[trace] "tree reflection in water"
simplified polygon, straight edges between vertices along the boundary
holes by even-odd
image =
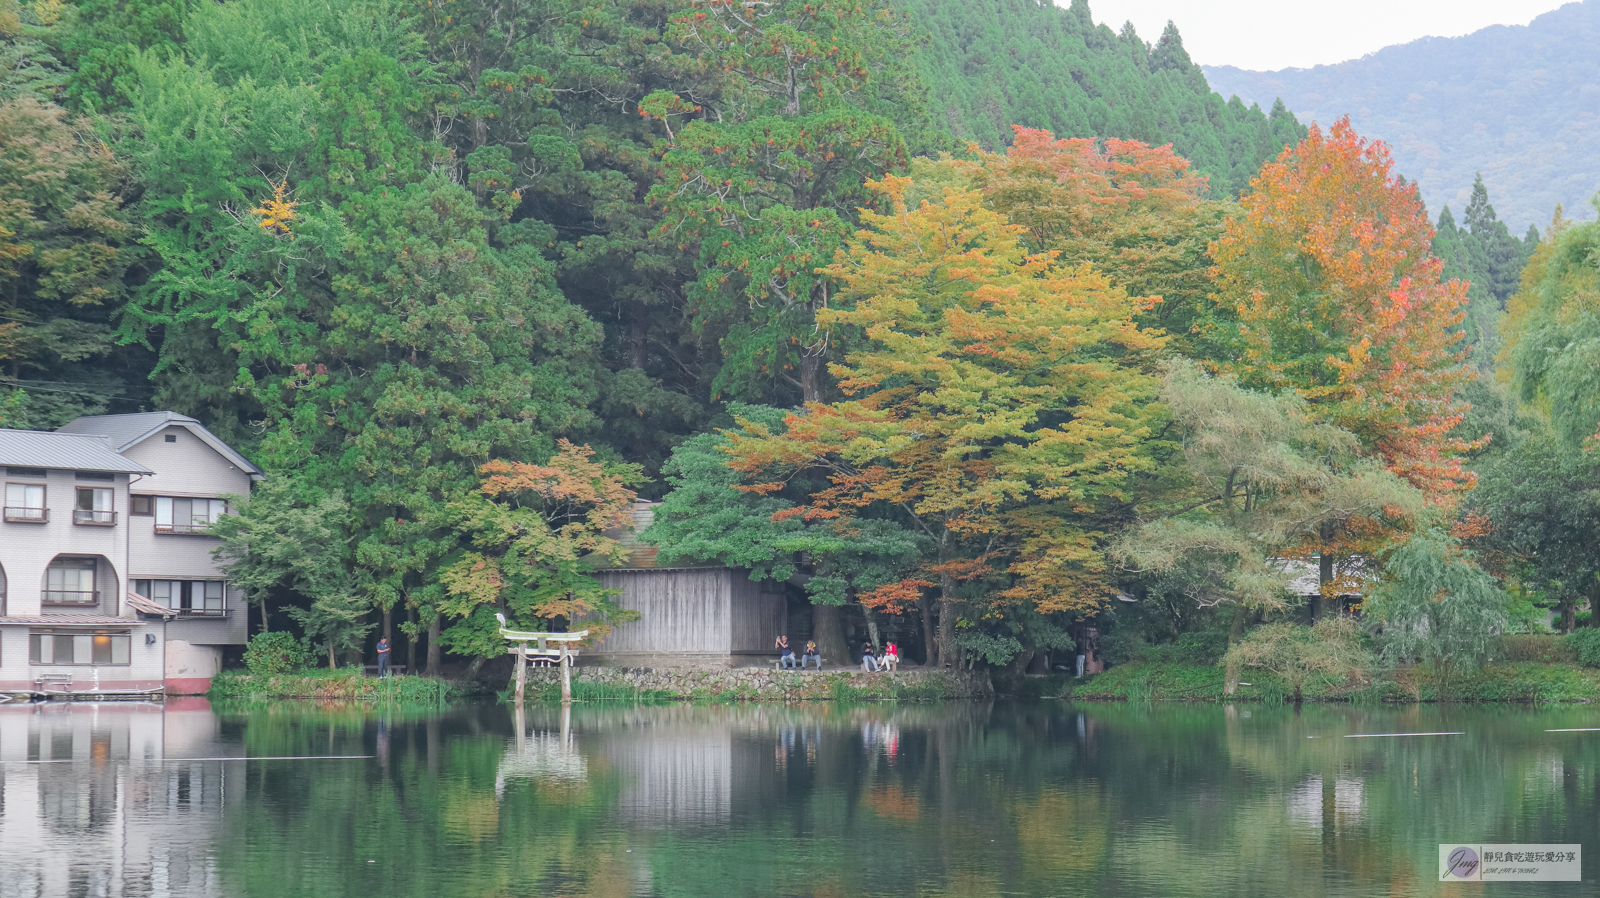
[[[521,719],[501,704],[434,709],[283,703],[259,707],[35,706],[1,708],[0,895],[436,896],[1043,895],[1438,895],[1433,866],[1440,841],[1587,842],[1600,811],[1600,734],[1544,732],[1600,724],[1600,711],[1449,707],[1073,707],[1060,704],[621,706],[528,709]],[[182,762],[173,758],[241,756],[370,755],[358,760]],[[1345,740],[1345,733],[1452,731],[1464,736]],[[1568,894],[1560,884],[1526,884],[1517,894]]]

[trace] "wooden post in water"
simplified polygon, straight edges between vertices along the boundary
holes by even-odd
[[[526,643],[519,643],[517,647],[517,656],[515,702],[519,707],[523,704],[525,689],[527,660]]]
[[[562,685],[562,699],[563,705],[570,705],[572,698],[571,691],[569,643],[563,641],[560,660]]]

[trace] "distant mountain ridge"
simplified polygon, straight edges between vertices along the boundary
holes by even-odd
[[[1258,72],[1228,66],[1202,67],[1210,84],[1218,93],[1269,106],[1278,96],[1304,121],[1329,123],[1348,112],[1360,132],[1391,144],[1400,174],[1419,182],[1423,197],[1435,215],[1447,203],[1459,213],[1471,197],[1475,172],[1481,171],[1500,218],[1518,233],[1532,223],[1543,228],[1559,202],[1569,218],[1595,218],[1590,199],[1600,187],[1600,0],[1582,0],[1540,16],[1527,26],[1495,26],[1458,38],[1426,38],[1384,49],[1357,60],[1311,68]]]

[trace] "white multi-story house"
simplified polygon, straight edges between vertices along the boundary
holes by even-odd
[[[170,693],[203,693],[221,664],[223,646],[245,643],[248,621],[242,596],[226,582],[210,552],[218,543],[206,530],[226,509],[226,496],[245,496],[262,471],[192,418],[169,412],[79,418],[56,432],[0,430],[0,472],[3,476],[3,513],[0,517],[0,691],[141,692],[163,688]]]

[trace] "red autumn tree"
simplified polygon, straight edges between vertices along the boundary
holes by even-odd
[[[1467,406],[1455,398],[1457,389],[1469,379],[1461,333],[1468,283],[1442,280],[1443,263],[1429,252],[1435,234],[1414,187],[1393,174],[1387,146],[1358,136],[1346,117],[1324,132],[1319,128],[1262,169],[1212,249],[1218,301],[1236,320],[1231,368],[1246,385],[1274,391],[1293,389],[1309,400],[1321,419],[1352,432],[1393,471],[1443,504],[1473,484],[1473,475],[1461,468],[1459,455],[1471,446],[1450,434]]]

